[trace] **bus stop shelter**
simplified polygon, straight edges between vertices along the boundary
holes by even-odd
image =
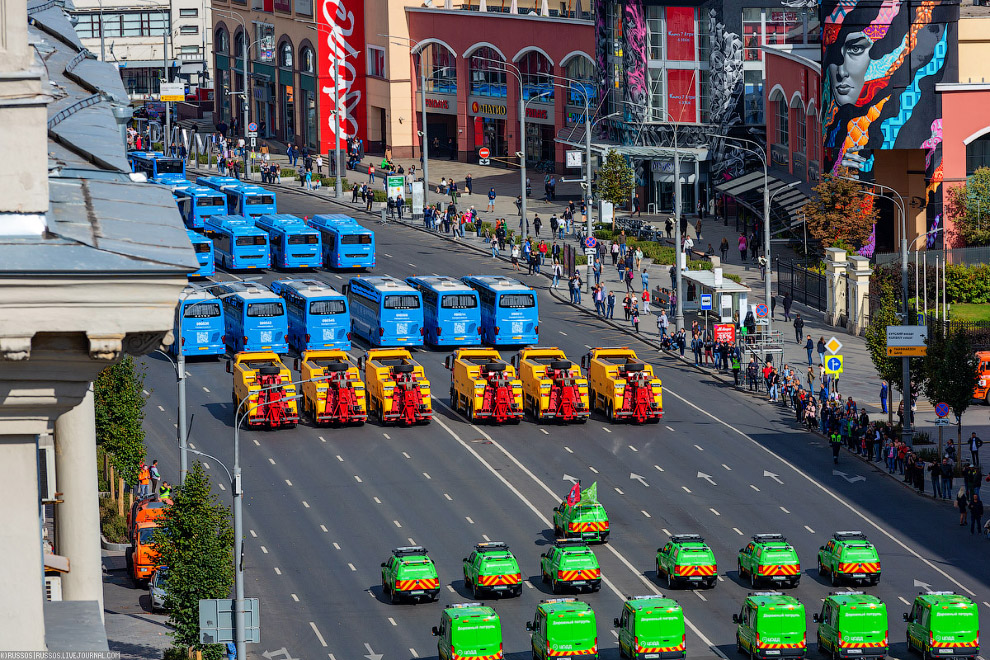
[[[741,322],[745,317],[745,313],[748,308],[748,298],[750,288],[724,277],[720,268],[712,271],[682,271],[685,282],[685,296],[682,302],[684,311],[701,311],[702,294],[710,294],[712,298],[712,314],[721,322],[726,323]]]

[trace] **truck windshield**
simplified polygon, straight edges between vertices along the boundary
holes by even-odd
[[[142,545],[151,543],[155,529],[153,526],[148,528],[144,528],[139,531],[139,541]]]

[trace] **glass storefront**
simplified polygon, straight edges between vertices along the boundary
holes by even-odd
[[[284,125],[284,139],[287,141],[293,141],[296,135],[295,126],[295,110],[294,87],[286,85],[281,85],[282,114]]]
[[[540,163],[552,166],[554,161],[554,151],[555,147],[554,136],[554,127],[550,125],[527,123],[526,128],[526,157],[527,163]]]
[[[481,147],[487,147],[490,151],[490,158],[508,158],[508,144],[506,138],[506,120],[481,117],[473,117],[474,129],[474,143],[475,151]]]

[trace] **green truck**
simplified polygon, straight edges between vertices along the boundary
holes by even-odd
[[[574,598],[557,598],[540,601],[533,620],[526,623],[526,630],[531,632],[532,657],[536,660],[545,660],[550,657],[556,660],[573,660],[598,659],[598,637],[595,613],[589,605]]]
[[[636,659],[681,659],[686,657],[686,638],[684,616],[681,606],[674,600],[663,596],[646,595],[632,597],[624,602],[621,616],[613,620],[614,627],[618,629],[620,657]]]
[[[763,591],[749,593],[738,614],[733,614],[732,619],[736,626],[736,647],[738,652],[754,659],[766,660],[770,658],[805,658],[807,650],[805,611],[803,604],[794,597],[775,591]]]
[[[917,650],[924,660],[929,660],[936,657],[953,657],[974,658],[980,655],[979,638],[979,618],[977,605],[968,598],[949,591],[939,591],[919,594],[915,599],[911,611],[902,615],[907,624],[907,645],[909,650]]]
[[[438,638],[438,655],[440,660],[499,660],[503,659],[502,632],[499,616],[492,608],[477,602],[449,604],[442,612],[440,625],[432,627],[432,634]]]
[[[439,578],[435,564],[428,554],[426,549],[421,546],[406,546],[393,549],[388,559],[381,563],[383,592],[393,605],[403,599],[436,601],[439,591]]]
[[[748,575],[750,584],[754,588],[761,582],[768,582],[775,585],[785,585],[796,588],[800,582],[801,572],[800,562],[795,549],[787,541],[784,535],[773,533],[754,534],[751,542],[739,550],[737,561],[737,569],[740,580]]]
[[[885,604],[878,597],[852,590],[843,592],[831,592],[823,602],[821,612],[814,615],[813,619],[817,626],[817,647],[819,652],[835,660],[842,658],[883,658],[889,650],[888,637],[888,618]]]
[[[881,572],[881,565],[877,550],[861,531],[837,531],[818,551],[818,568],[820,576],[829,575],[832,586],[838,586],[841,581],[868,582],[871,586],[879,583]]]
[[[510,551],[508,545],[502,542],[493,541],[476,544],[471,554],[462,560],[465,587],[471,589],[474,597],[478,598],[480,593],[486,591],[494,595],[520,596],[522,589],[522,578],[520,569],[516,559]]]
[[[597,542],[606,543],[610,532],[610,527],[608,517],[604,507],[597,501],[597,481],[591,487],[580,492],[580,498],[570,497],[553,509],[553,521],[555,538],[576,538],[589,542]],[[571,495],[577,494],[577,486]]]
[[[553,547],[541,555],[541,573],[542,581],[551,585],[554,594],[560,593],[565,587],[579,591],[583,590],[598,591],[601,587],[601,571],[597,559],[585,542],[575,539],[555,540]]]
[[[713,552],[700,535],[694,534],[674,534],[666,545],[658,549],[655,562],[657,579],[665,575],[667,586],[671,589],[683,585],[703,585],[712,589],[717,583],[717,565]]]

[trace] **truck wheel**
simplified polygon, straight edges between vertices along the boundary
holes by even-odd
[[[830,571],[830,577],[831,585],[834,586],[838,586],[839,582],[839,580],[835,572],[836,571]]]
[[[752,588],[756,588],[757,584],[757,577],[755,573],[756,572],[750,572],[749,576],[750,578],[750,585]]]
[[[541,569],[541,582],[545,584],[548,583],[548,577],[544,570],[543,572]]]
[[[824,566],[821,561],[821,559],[819,556],[818,561],[818,573],[820,577],[825,577],[826,573]]]
[[[397,604],[399,601],[398,597],[394,590],[389,586],[387,586],[387,592],[389,596],[389,600],[390,604]]]
[[[737,574],[740,580],[741,580],[744,574],[744,572],[740,562],[737,558]]]
[[[480,596],[480,591],[476,583],[472,583],[471,587],[472,591],[472,596],[475,600],[479,600]]]
[[[559,593],[558,588],[558,583],[556,579],[553,579],[551,583],[551,589],[553,594],[557,594]]]
[[[742,654],[743,652],[743,648],[739,637],[737,633],[736,638],[736,652]]]
[[[675,585],[675,582],[671,574],[668,572],[666,576],[667,585],[668,589],[674,589]]]

